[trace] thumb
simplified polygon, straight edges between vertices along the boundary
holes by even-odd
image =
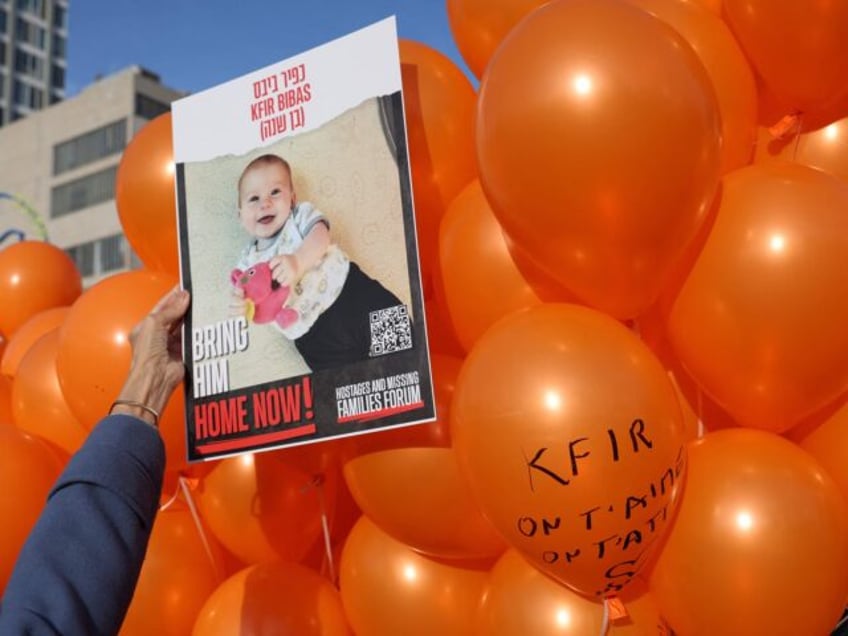
[[[163,324],[169,328],[178,323],[184,316],[189,304],[190,294],[185,290],[175,287],[158,302],[151,312],[151,315],[155,317]]]

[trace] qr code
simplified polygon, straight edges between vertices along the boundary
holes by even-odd
[[[413,345],[412,341],[411,324],[407,308],[403,304],[392,307],[370,312],[370,333],[371,337],[370,356],[373,357],[395,352],[411,349]]]

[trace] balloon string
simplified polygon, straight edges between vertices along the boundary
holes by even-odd
[[[800,143],[801,138],[801,134],[803,122],[803,113],[798,112],[797,117],[797,133],[796,133],[793,145],[792,160],[797,162],[797,155]]]
[[[603,606],[601,626],[600,636],[606,636],[608,632],[609,626],[609,610],[608,599],[604,597],[603,602]]]
[[[223,575],[217,561],[214,557],[194,501],[189,488],[187,482],[183,476],[179,476],[178,481],[183,493],[202,543],[204,549],[212,565],[217,582],[223,581]]]
[[[311,481],[301,488],[301,492],[304,493],[311,489],[315,489],[317,494],[319,505],[321,512],[321,524],[326,558],[321,567],[321,574],[324,574],[324,564],[326,564],[329,570],[329,576],[334,585],[337,584],[336,577],[335,566],[332,552],[332,548],[326,504],[324,493],[324,482],[325,484],[324,475],[316,474]]]
[[[328,566],[330,579],[334,585],[337,584],[335,567],[333,555],[331,538],[324,491],[324,482],[323,478],[319,478],[317,485],[317,494],[321,511],[321,521],[324,543],[327,566]]]
[[[180,490],[178,487],[173,494],[170,499],[163,504],[161,504],[159,508],[159,512],[163,512],[167,510],[177,500]]]
[[[848,607],[846,607],[846,612],[840,620],[836,625],[833,630],[834,632],[842,626],[848,622]]]

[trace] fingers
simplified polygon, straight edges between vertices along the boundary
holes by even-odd
[[[176,286],[158,302],[151,312],[151,316],[157,318],[166,328],[170,329],[174,326],[180,323],[186,312],[189,304],[190,294]]]
[[[281,284],[285,284],[285,280],[287,269],[284,260],[281,258],[271,265],[271,270],[272,276],[274,280]]]
[[[239,301],[235,300],[229,304],[229,309],[228,313],[230,317],[245,317],[247,310],[247,301],[242,299]]]
[[[175,331],[180,324],[187,310],[190,297],[189,293],[176,286],[159,300],[150,313],[135,325],[129,335],[130,344],[135,348],[142,334],[146,329],[155,331],[158,326],[162,327],[169,333]]]
[[[272,259],[271,269],[273,278],[282,285],[287,286],[292,285],[296,276],[296,263],[291,255],[281,255],[275,263]]]

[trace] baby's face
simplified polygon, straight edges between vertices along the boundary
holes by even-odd
[[[259,238],[268,238],[276,234],[282,227],[290,214],[295,198],[289,173],[284,166],[275,163],[255,165],[243,177],[239,194],[239,214],[242,225],[250,235]]]

